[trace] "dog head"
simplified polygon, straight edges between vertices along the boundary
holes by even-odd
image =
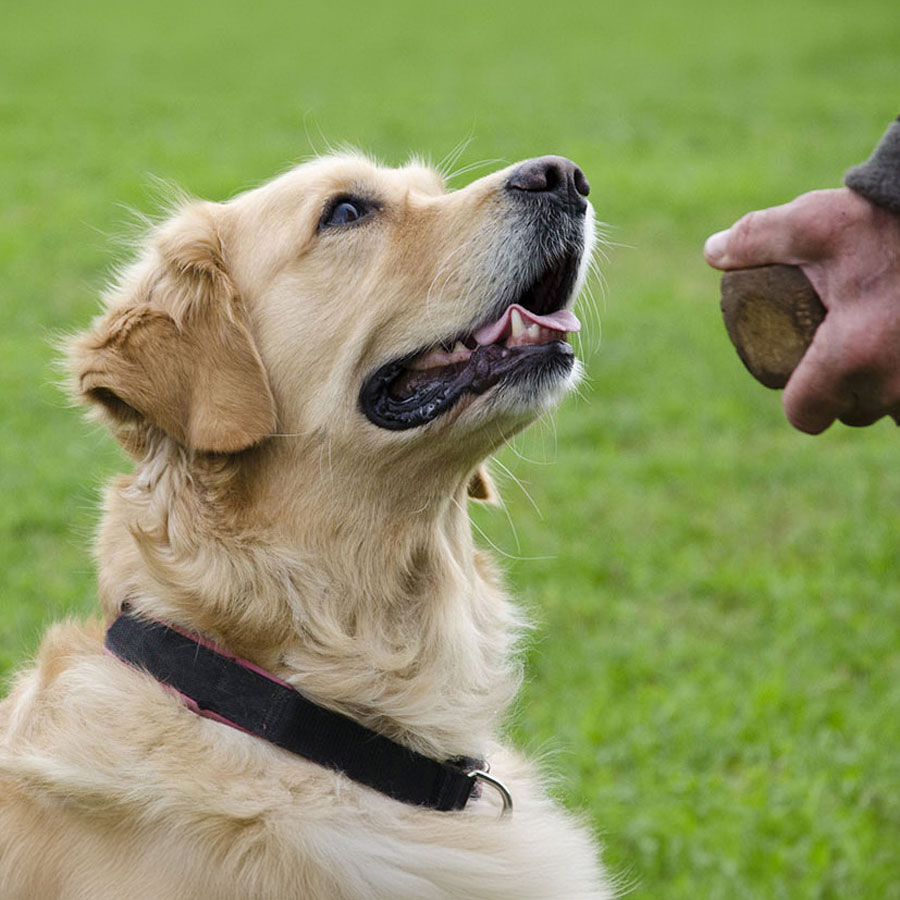
[[[282,434],[328,441],[329,451],[374,471],[387,462],[396,478],[401,460],[418,461],[407,471],[467,475],[484,456],[561,397],[577,378],[578,366],[566,336],[580,327],[570,308],[584,277],[594,237],[587,181],[575,164],[558,156],[522,162],[449,193],[435,172],[416,163],[399,169],[380,168],[358,155],[314,160],[226,203],[188,203],[150,234],[142,254],[107,296],[107,312],[71,347],[76,392],[99,409],[125,448],[140,457],[161,433],[184,448],[204,454],[238,454]]]

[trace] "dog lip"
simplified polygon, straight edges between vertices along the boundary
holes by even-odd
[[[451,408],[465,394],[482,394],[521,367],[524,375],[530,361],[537,365],[539,360],[565,361],[565,372],[569,371],[574,359],[573,351],[566,341],[567,334],[580,330],[580,321],[566,306],[577,278],[582,248],[578,245],[545,266],[537,277],[514,295],[494,306],[492,312],[466,332],[388,362],[366,378],[360,390],[359,401],[361,410],[374,425],[390,430],[405,430],[427,424]]]
[[[554,368],[561,374],[570,371],[574,361],[574,353],[570,345],[561,339],[549,342],[509,347],[498,344],[479,346],[466,363],[458,365],[446,379],[427,378],[426,373],[408,368],[411,357],[396,360],[380,368],[364,382],[359,398],[361,410],[373,424],[388,430],[406,430],[427,424],[451,409],[464,394],[482,394],[507,378],[522,375],[528,370]],[[393,390],[399,383],[412,388],[410,393],[397,396]]]

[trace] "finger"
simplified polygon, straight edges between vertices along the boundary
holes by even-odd
[[[787,204],[749,213],[736,222],[731,228],[710,236],[704,247],[705,260],[712,266],[721,269],[745,268],[773,263],[802,264],[816,258],[820,246],[827,237],[822,224],[822,214],[830,199],[824,191],[800,196]]]
[[[868,426],[888,415],[898,422],[897,406],[887,401],[883,390],[878,389],[879,380],[859,380],[858,386],[853,392],[855,400],[855,404],[853,408],[841,414],[839,418],[842,423],[854,427],[863,427]]]
[[[853,414],[856,398],[839,369],[833,362],[828,351],[830,332],[827,318],[816,334],[814,340],[789,380],[782,396],[782,403],[787,420],[797,429],[809,434],[817,434],[827,429],[836,419]]]
[[[854,427],[865,427],[873,424],[887,414],[883,411],[871,411],[860,409],[855,409],[843,414],[839,418],[842,423]]]

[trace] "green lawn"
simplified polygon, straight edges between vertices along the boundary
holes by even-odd
[[[0,606],[0,673],[28,656],[48,621],[92,610],[95,589],[89,547],[99,484],[125,464],[105,434],[87,426],[54,385],[52,336],[85,325],[133,219],[127,208],[154,211],[158,176],[216,200],[258,182],[327,143],[352,142],[395,164],[414,151],[437,160],[470,135],[461,164],[562,152],[578,161],[591,179],[598,216],[612,226],[600,341],[595,321],[584,341],[589,381],[552,422],[542,423],[500,458],[516,478],[501,476],[507,511],[479,509],[477,523],[504,554],[510,582],[541,624],[529,652],[530,680],[511,727],[516,739],[560,774],[558,793],[592,820],[606,844],[606,860],[638,898],[900,899],[900,437],[892,423],[857,432],[839,426],[813,440],[788,428],[775,395],[754,384],[728,346],[717,310],[717,281],[699,257],[703,238],[750,208],[785,201],[804,190],[838,184],[845,168],[865,157],[900,106],[900,15],[896,0],[787,0],[723,5],[712,0],[431,5],[411,2],[263,3],[18,4],[4,11],[0,42],[0,563],[7,576]]]

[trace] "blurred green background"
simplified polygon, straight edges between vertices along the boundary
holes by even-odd
[[[133,232],[128,208],[157,209],[157,176],[210,199],[223,199],[331,143],[351,142],[394,165],[414,151],[438,160],[469,137],[459,165],[493,161],[456,181],[456,186],[506,162],[546,153],[568,154],[588,173],[598,217],[611,225],[599,330],[592,316],[582,345],[589,376],[581,394],[501,455],[504,510],[477,510],[477,525],[502,554],[510,582],[541,624],[529,650],[529,682],[510,726],[515,739],[559,774],[558,795],[591,820],[605,845],[605,861],[637,898],[900,898],[900,586],[900,440],[892,423],[857,432],[840,426],[813,440],[789,429],[776,396],[753,383],[731,350],[718,317],[716,276],[701,263],[702,240],[749,209],[785,201],[805,190],[839,184],[844,170],[865,158],[900,107],[900,11],[895,0],[785,0],[722,5],[711,0],[554,3],[272,3],[260,3],[6,4],[0,38],[0,560],[6,579],[0,602],[0,674],[23,662],[50,620],[93,611],[94,581],[89,549],[99,485],[126,464],[105,434],[85,424],[57,389],[52,338],[87,323],[112,264],[127,255],[118,238]]]

